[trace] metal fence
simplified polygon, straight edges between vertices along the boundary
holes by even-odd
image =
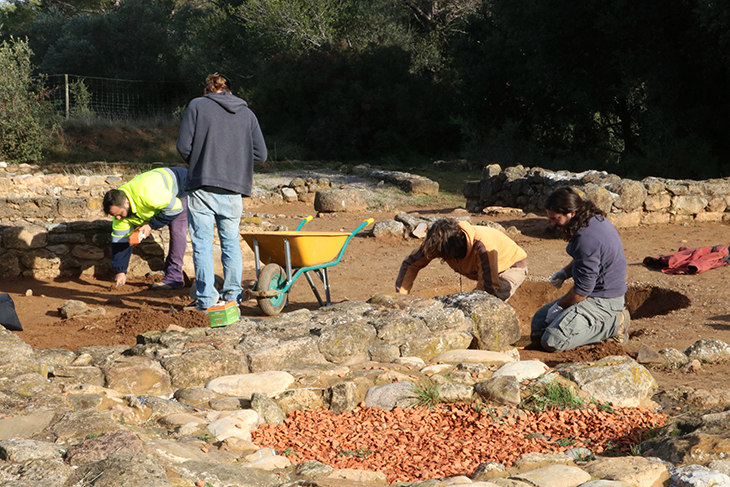
[[[85,115],[106,118],[115,118],[172,117],[185,108],[191,99],[202,94],[201,82],[175,82],[132,80],[105,78],[64,74],[47,75],[46,85],[52,103],[68,118],[72,115],[81,113]],[[75,95],[73,87],[80,80],[90,96],[86,101],[81,97]]]

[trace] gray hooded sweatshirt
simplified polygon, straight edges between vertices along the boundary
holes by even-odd
[[[257,118],[243,100],[226,91],[219,93],[211,93],[191,101],[184,115],[180,128],[177,143],[177,150],[189,166],[185,190],[189,192],[202,187],[240,194],[247,196],[251,194],[254,164],[264,162],[267,157],[267,148]]]

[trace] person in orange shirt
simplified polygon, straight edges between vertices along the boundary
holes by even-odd
[[[472,280],[478,281],[476,289],[485,291],[505,301],[511,297],[527,276],[526,252],[501,231],[487,227],[476,227],[467,222],[449,218],[443,218],[432,223],[422,244],[403,261],[396,282],[396,291],[402,294],[408,294],[419,271],[425,267],[433,260],[438,258],[442,259],[456,272]]]

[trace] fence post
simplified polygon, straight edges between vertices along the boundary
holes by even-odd
[[[68,74],[64,74],[65,90],[65,105],[66,111],[65,116],[67,121],[69,119],[70,107],[69,87],[68,78]]]

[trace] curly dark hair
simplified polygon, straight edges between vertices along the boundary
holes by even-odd
[[[446,260],[462,259],[466,256],[467,250],[467,239],[457,220],[453,218],[442,218],[433,222],[428,230],[427,235],[421,247],[425,257],[431,259],[440,258]]]
[[[545,204],[545,209],[565,215],[575,211],[575,215],[570,219],[565,226],[561,228],[566,240],[572,241],[580,229],[587,227],[592,217],[597,216],[602,219],[606,217],[605,211],[600,210],[591,200],[583,200],[577,192],[569,187],[562,187],[553,191],[548,197]]]

